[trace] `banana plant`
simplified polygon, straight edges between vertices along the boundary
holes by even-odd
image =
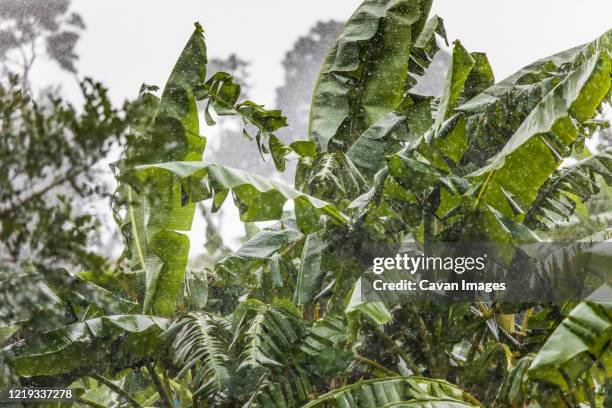
[[[487,55],[469,51],[455,40],[441,96],[418,95],[415,87],[447,40],[442,18],[430,15],[431,0],[365,0],[350,18],[328,52],[316,84],[310,114],[309,139],[285,145],[274,133],[288,124],[280,112],[240,98],[240,87],[228,73],[208,74],[203,30],[199,25],[183,50],[159,99],[155,87],[144,85],[136,105],[139,119],[131,131],[124,159],[114,165],[119,183],[113,209],[126,243],[118,271],[106,280],[83,274],[79,277],[122,308],[110,308],[82,298],[82,311],[70,325],[10,343],[3,354],[22,382],[74,384],[84,390],[79,402],[97,407],[89,378],[109,389],[122,402],[135,406],[192,407],[234,406],[257,407],[603,407],[612,400],[612,309],[600,300],[556,303],[409,302],[383,297],[377,301],[361,297],[361,287],[371,273],[359,260],[370,242],[398,245],[409,241],[425,248],[434,243],[496,242],[510,245],[505,257],[512,261],[519,244],[539,244],[549,231],[569,219],[586,200],[603,193],[602,184],[611,182],[612,162],[609,150],[588,156],[583,144],[604,126],[598,115],[612,100],[612,30],[592,42],[545,58],[496,83]],[[207,272],[188,269],[189,237],[196,205],[209,200],[215,213],[231,195],[243,222],[272,221]],[[218,115],[237,115],[244,123],[244,130],[261,156],[270,156],[281,172],[291,158],[298,162],[294,187],[204,160],[206,139],[200,135],[198,102],[209,127]],[[587,265],[608,278],[611,256],[604,243],[612,234],[606,228],[579,245],[572,244],[542,258],[528,255],[542,274],[583,271]],[[60,306],[80,288],[67,291],[54,290]],[[599,294],[609,292],[609,278]],[[86,360],[70,358],[88,352]]]

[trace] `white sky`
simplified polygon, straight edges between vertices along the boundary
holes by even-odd
[[[283,73],[280,62],[299,35],[304,35],[317,20],[347,20],[361,0],[77,0],[73,0],[73,8],[84,16],[87,28],[78,46],[80,75],[89,75],[108,86],[114,101],[135,97],[142,82],[163,85],[175,60],[192,31],[194,21],[200,21],[204,27],[210,56],[224,57],[234,52],[251,62],[251,79],[254,85],[252,99],[269,106],[274,103],[274,89],[283,83]],[[486,51],[499,80],[534,60],[591,40],[612,27],[612,0],[435,0],[432,12],[444,17],[450,42],[458,37],[469,51]],[[73,78],[60,74],[49,64],[40,64],[35,74],[39,84],[62,83],[67,94],[71,96],[78,95]]]

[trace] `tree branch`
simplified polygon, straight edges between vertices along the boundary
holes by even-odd
[[[385,373],[390,376],[398,376],[400,375],[396,372],[385,367],[377,362],[362,356],[357,355],[353,358],[357,361],[372,367],[376,369]]]
[[[171,401],[170,397],[167,393],[152,363],[148,362],[146,365],[147,370],[160,396],[164,408],[173,408],[173,405]]]
[[[6,208],[0,210],[0,218],[3,218],[10,214],[18,208],[38,198],[54,188],[59,186],[67,182],[72,178],[75,177],[85,170],[84,168],[79,168],[68,172],[64,175],[56,179],[46,186],[21,199],[16,202],[11,204]]]
[[[420,374],[420,371],[416,364],[410,356],[401,348],[396,344],[394,340],[385,333],[377,326],[375,326],[375,330],[378,335],[403,359],[406,364],[415,375]]]
[[[91,377],[99,382],[103,384],[116,393],[125,398],[136,408],[143,408],[143,406],[137,401],[128,393],[120,387],[113,383],[109,380],[102,376],[97,374],[93,374],[89,376]]]
[[[431,334],[428,329],[424,321],[420,315],[419,310],[414,306],[411,307],[414,319],[416,323],[418,333],[421,339],[423,346],[423,350],[426,356],[430,366],[430,370],[434,376],[438,374],[437,360],[436,359],[433,352],[433,342]]]

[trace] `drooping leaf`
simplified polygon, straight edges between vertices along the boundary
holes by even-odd
[[[603,151],[568,166],[556,170],[540,189],[536,198],[526,213],[524,222],[528,225],[546,228],[552,223],[568,219],[573,214],[576,204],[574,197],[584,201],[600,191],[595,175],[601,176],[607,185],[612,185],[612,151]]]
[[[342,407],[351,408],[393,406],[436,407],[481,407],[477,400],[469,394],[452,384],[445,381],[414,376],[412,377],[399,377],[362,381],[339,388],[321,396],[308,404],[304,408],[327,407]]]
[[[106,316],[68,325],[21,341],[10,346],[7,350],[10,364],[18,375],[23,377],[38,376],[54,376],[82,372],[96,372],[101,374],[108,369],[118,371],[156,355],[163,350],[160,335],[167,326],[166,319],[152,316],[138,315],[117,315],[115,316]]]
[[[305,241],[302,255],[299,266],[297,284],[295,296],[296,304],[300,305],[309,304],[320,290],[324,273],[321,264],[323,251],[328,245],[323,238],[320,233],[308,234]]]
[[[242,221],[256,221],[277,220],[282,217],[284,203],[288,200],[294,200],[296,218],[298,226],[303,232],[309,232],[318,229],[319,217],[325,214],[341,224],[347,223],[347,218],[332,205],[314,197],[309,196],[283,184],[248,172],[201,161],[191,161],[187,162],[178,162],[162,163],[139,166],[133,169],[135,176],[145,184],[149,177],[159,171],[170,173],[187,183],[205,183],[210,187],[215,198],[222,197],[216,204],[218,208],[230,190],[233,192],[235,201],[240,212]]]
[[[249,100],[239,102],[241,87],[230,74],[223,72],[217,72],[198,88],[197,100],[206,100],[207,105],[204,111],[207,121],[210,126],[215,124],[209,111],[211,106],[219,116],[236,116],[242,119],[243,125],[243,133],[250,138],[248,127],[250,126],[256,129],[255,141],[262,157],[267,153],[271,153],[276,167],[280,172],[285,170],[285,156],[292,150],[283,145],[274,134],[275,131],[287,126],[287,120],[280,110],[269,110],[264,107]]]
[[[600,303],[582,302],[572,310],[568,317],[555,330],[533,359],[528,371],[528,375],[530,379],[553,384],[565,391],[587,370],[597,362],[601,363],[608,375],[612,375],[612,303]]]
[[[598,52],[603,50],[612,51],[612,30],[591,43],[568,50],[537,61],[523,68],[504,80],[488,88],[456,109],[466,115],[470,145],[461,162],[463,175],[476,170],[485,165],[487,160],[499,153],[502,148],[546,95],[571,73],[581,66]]]
[[[379,169],[388,143],[387,139],[392,131],[406,119],[392,112],[386,115],[363,132],[347,152],[347,157],[359,168],[370,174],[374,174]]]
[[[610,90],[612,66],[607,50],[597,52],[565,77],[559,84],[551,89],[534,108],[503,148],[491,159],[489,164],[471,174],[484,182],[481,188],[475,207],[485,202],[509,219],[521,222],[524,217],[524,213],[536,199],[539,190],[558,167],[562,158],[561,151],[569,152],[569,148],[576,140],[580,132],[580,125],[593,117]],[[482,230],[494,230],[496,222],[492,216],[484,214]],[[528,164],[531,171],[524,171]]]
[[[415,0],[366,0],[357,10],[346,24],[339,37],[330,50],[315,88],[309,123],[310,138],[318,142],[320,151],[326,151],[331,141],[347,149],[363,131],[387,114],[393,111],[401,101],[409,72],[410,52],[414,43],[424,26],[431,6],[430,2]],[[350,96],[356,91],[356,99]]]
[[[570,74],[548,94],[541,101],[529,115],[505,146],[497,155],[490,159],[490,163],[477,173],[481,174],[489,171],[501,169],[513,153],[534,140],[538,136],[554,135],[556,143],[568,144],[574,141],[578,133],[577,124],[583,123],[592,118],[598,108],[610,90],[610,71],[612,70],[610,58],[606,50],[598,52]],[[550,156],[549,149],[544,149],[543,153],[548,152]]]
[[[203,394],[207,400],[214,401],[217,394],[227,392],[229,381],[228,365],[230,360],[227,342],[231,335],[228,330],[229,322],[224,322],[222,318],[205,312],[186,314],[170,325],[164,335],[172,339],[172,350],[175,363],[181,368],[180,377],[188,370],[193,368],[196,374],[193,379],[193,394]]]

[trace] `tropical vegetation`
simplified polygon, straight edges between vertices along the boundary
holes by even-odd
[[[558,230],[592,198],[600,200],[612,178],[612,152],[604,150],[591,154],[583,145],[606,126],[599,114],[612,100],[612,30],[589,43],[537,61],[498,83],[485,54],[466,50],[459,40],[453,43],[451,61],[440,98],[411,92],[447,37],[441,17],[429,16],[431,0],[365,0],[350,18],[329,50],[313,93],[308,139],[284,144],[276,134],[288,124],[281,112],[241,98],[241,88],[227,72],[208,73],[203,29],[197,24],[159,97],[157,87],[144,85],[137,100],[119,112],[108,106],[102,88],[95,87],[81,116],[58,104],[59,111],[39,111],[15,91],[2,91],[2,129],[5,147],[24,136],[18,129],[69,131],[76,135],[96,135],[78,142],[95,150],[112,136],[126,140],[125,155],[113,165],[118,185],[111,208],[126,244],[120,259],[110,266],[73,246],[49,253],[36,240],[50,225],[61,226],[57,234],[69,234],[70,226],[34,219],[40,229],[16,229],[29,209],[40,195],[24,203],[3,197],[1,235],[17,260],[25,242],[30,250],[14,272],[0,263],[4,299],[0,338],[4,345],[0,384],[71,386],[79,391],[78,403],[88,406],[177,407],[605,407],[612,406],[612,302],[396,302],[383,298],[373,301],[361,297],[360,284],[369,271],[358,259],[369,243],[415,242],[424,248],[438,242],[497,242],[512,245],[541,242]],[[294,186],[204,160],[206,141],[200,130],[200,112],[209,127],[226,114],[240,118],[245,135],[264,158],[270,157],[280,173],[296,162]],[[209,218],[230,196],[251,233],[242,246],[205,269],[189,268],[190,232],[197,208],[203,204]],[[609,225],[600,223],[586,236],[572,238],[583,243],[578,250],[573,243],[535,260],[546,275],[570,271],[580,278],[586,253],[608,283],[610,275]],[[75,252],[92,261],[71,271]],[[29,149],[45,142],[31,138]],[[52,256],[60,267],[45,266]],[[57,158],[71,149],[57,149]],[[32,162],[31,177],[39,170]]]

